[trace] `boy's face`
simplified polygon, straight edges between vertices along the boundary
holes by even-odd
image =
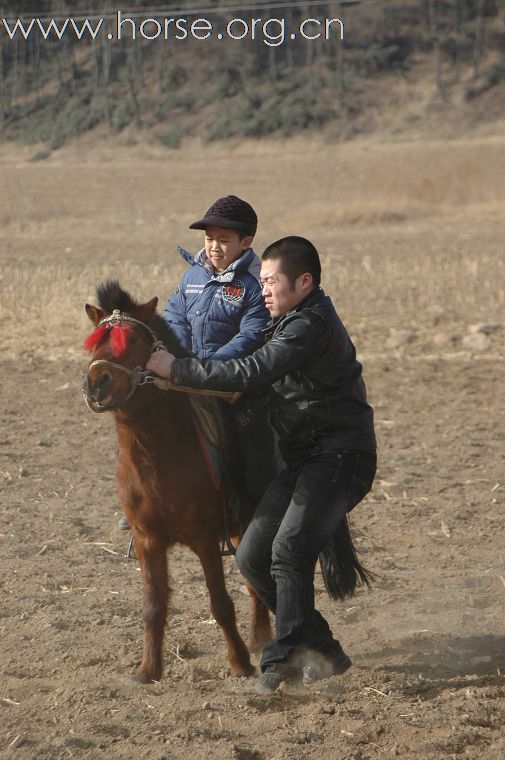
[[[239,233],[235,230],[211,226],[205,230],[205,252],[215,271],[220,272],[225,271],[232,262],[241,256],[243,252],[249,248],[253,240],[253,236],[249,236],[241,238]]]

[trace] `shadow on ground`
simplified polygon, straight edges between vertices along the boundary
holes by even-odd
[[[380,651],[365,655],[365,659],[379,659],[379,656],[387,661],[379,670],[390,675],[401,674],[408,676],[415,676],[425,683],[406,684],[402,691],[406,694],[413,690],[417,694],[423,693],[425,698],[432,698],[447,688],[458,689],[466,687],[498,686],[505,687],[505,636],[488,635],[463,637],[451,636],[428,636],[419,634],[399,641],[384,648]]]

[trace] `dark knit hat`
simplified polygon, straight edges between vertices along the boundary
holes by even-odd
[[[241,233],[254,236],[256,232],[258,222],[256,213],[250,204],[233,195],[230,195],[219,199],[208,209],[203,218],[193,223],[188,227],[191,229],[205,229],[210,226],[214,226],[223,228],[236,230]]]

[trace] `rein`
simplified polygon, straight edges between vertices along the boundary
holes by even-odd
[[[151,374],[139,365],[132,370],[118,363],[102,359],[92,361],[88,367],[88,371],[97,366],[106,366],[127,374],[129,378],[129,389],[121,403],[128,401],[133,395],[139,386],[153,384],[161,390],[170,390],[201,395],[217,396],[228,399],[233,396],[233,392],[213,391],[204,389],[200,390],[174,384],[169,380]],[[144,329],[152,339],[152,344],[150,350],[151,354],[159,350],[166,350],[164,343],[158,339],[153,330],[143,322],[126,314],[123,314],[116,308],[110,315],[99,322],[97,328],[105,325],[112,326],[128,323],[138,325]],[[107,411],[116,407],[105,405],[101,406],[98,402],[91,400],[83,387],[82,391],[87,407],[96,413]]]

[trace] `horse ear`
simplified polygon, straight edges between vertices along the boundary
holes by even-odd
[[[158,297],[156,296],[148,302],[139,306],[138,311],[141,315],[141,319],[147,323],[150,323],[156,312],[158,301]]]
[[[86,304],[85,307],[86,312],[89,318],[96,327],[98,324],[105,315],[105,312],[99,308],[88,304]]]

